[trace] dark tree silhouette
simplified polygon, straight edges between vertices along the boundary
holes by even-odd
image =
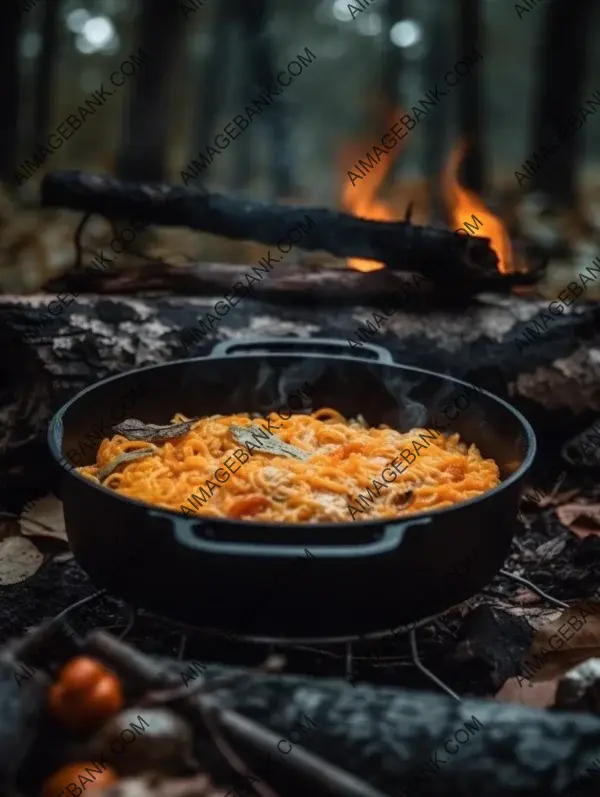
[[[472,65],[471,71],[462,78],[457,86],[458,120],[461,138],[469,144],[462,167],[461,174],[463,184],[468,188],[480,194],[484,192],[486,180],[482,130],[483,114],[483,95],[485,56],[482,60]],[[481,0],[460,0],[459,4],[457,60],[470,55],[474,49],[483,54],[483,39],[481,21]]]
[[[249,57],[247,67],[251,70],[252,80],[248,82],[250,91],[249,100],[260,94],[263,89],[276,85],[275,80],[277,73],[283,69],[284,63],[276,63],[279,55],[275,50],[268,28],[270,17],[268,0],[236,0],[235,4],[241,17],[244,31],[244,36]],[[267,108],[256,122],[261,124],[270,142],[269,159],[273,177],[270,190],[270,198],[281,197],[288,197],[293,193],[292,162],[290,150],[288,115],[288,102],[284,92]]]
[[[576,114],[583,100],[583,87],[588,59],[588,37],[592,28],[591,19],[596,5],[595,0],[554,0],[546,6],[541,35],[541,50],[537,69],[538,81],[536,96],[532,106],[533,114],[531,152],[536,153],[553,141],[555,131],[563,127],[569,117]],[[558,152],[527,186],[545,192],[556,207],[573,204],[576,194],[576,169],[583,147],[584,126],[564,139]],[[524,25],[529,18],[528,14],[522,21]]]
[[[34,81],[34,107],[33,112],[34,118],[32,136],[32,151],[37,151],[46,142],[49,131],[54,94],[54,66],[57,62],[59,46],[59,38],[60,3],[55,0],[44,0],[43,9],[42,36],[42,47],[36,66]]]
[[[386,106],[386,113],[401,107],[401,88],[406,78],[406,63],[403,50],[392,43],[389,35],[393,26],[407,16],[407,0],[387,0],[381,11],[383,21],[384,41],[382,82],[383,94]],[[387,116],[381,120],[382,130],[390,122]],[[399,166],[401,159],[397,159],[392,170],[392,176]]]
[[[144,0],[141,4],[139,45],[147,55],[147,59],[140,67],[131,82],[131,93],[125,117],[124,129],[117,159],[116,173],[124,179],[139,180],[163,180],[165,176],[168,125],[171,114],[169,87],[169,78],[173,75],[175,61],[182,50],[181,42],[186,21],[178,0]]]
[[[0,12],[2,16],[0,24],[0,179],[12,185],[15,181],[15,170],[17,165],[18,149],[18,130],[20,103],[19,82],[19,54],[18,47],[21,22],[20,4],[14,0],[3,3]]]
[[[194,109],[189,160],[196,159],[199,153],[205,152],[208,144],[214,145],[214,137],[218,133],[217,124],[224,100],[232,81],[232,57],[234,29],[233,24],[236,17],[235,5],[228,3],[219,3],[215,6],[210,41],[210,48],[206,64],[205,72],[197,89],[198,93]],[[245,85],[242,77],[234,79],[237,85]],[[197,186],[202,184],[202,175],[193,183]],[[215,80],[218,80],[219,90],[215,90]],[[244,103],[248,97],[243,97]]]
[[[450,96],[441,98],[439,104],[422,122],[424,143],[423,152],[423,170],[431,186],[430,220],[434,223],[446,222],[446,208],[437,186],[437,181],[443,170],[448,154],[451,113],[453,100]],[[454,9],[444,0],[431,0],[428,4],[423,6],[424,20],[429,36],[428,49],[424,61],[424,78],[423,85],[425,93],[438,85],[441,90],[449,91],[443,84],[444,75],[452,67],[454,56],[454,44],[449,31],[453,31]]]

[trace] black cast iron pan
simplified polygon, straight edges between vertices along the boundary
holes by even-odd
[[[355,351],[339,340],[267,339],[217,344],[209,356],[149,367],[107,379],[80,392],[57,412],[50,424],[49,442],[53,457],[63,467],[62,494],[67,534],[77,560],[97,584],[133,603],[198,626],[228,629],[244,635],[295,638],[356,635],[393,627],[436,613],[471,596],[492,580],[505,561],[514,531],[520,485],[533,460],[536,446],[533,430],[522,415],[499,398],[456,379],[415,368],[395,364],[386,350],[369,344]],[[333,406],[349,418],[360,414],[371,424],[385,423],[402,430],[421,425],[456,432],[498,463],[504,480],[495,490],[453,507],[396,521],[353,522],[322,524],[280,524],[195,518],[157,509],[94,484],[77,474],[72,465],[91,464],[101,438],[112,435],[111,427],[127,416],[165,425],[177,411],[192,416],[278,410],[301,385],[311,395],[312,407]]]

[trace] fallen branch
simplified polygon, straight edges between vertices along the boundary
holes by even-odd
[[[447,230],[415,226],[408,221],[390,222],[367,220],[324,208],[260,203],[249,200],[208,193],[196,189],[157,183],[125,183],[111,176],[70,171],[47,174],[42,181],[41,198],[43,206],[68,208],[88,213],[98,213],[111,220],[122,219],[166,226],[183,226],[237,240],[251,240],[269,245],[285,242],[306,250],[323,250],[339,257],[355,257],[379,261],[391,268],[419,272],[434,280],[446,282],[495,274],[498,261],[488,238],[456,234]],[[294,228],[299,239],[288,237]]]

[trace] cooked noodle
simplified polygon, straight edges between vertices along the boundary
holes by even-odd
[[[184,436],[160,442],[131,441],[120,435],[101,441],[95,464],[76,469],[97,484],[100,470],[122,453],[156,446],[155,454],[122,464],[102,482],[104,486],[124,496],[189,515],[290,523],[359,521],[397,517],[444,508],[479,495],[500,483],[498,466],[492,459],[483,459],[476,446],[460,442],[458,433],[447,436],[425,428],[400,432],[385,426],[370,429],[360,420],[347,420],[334,409],[324,408],[310,414],[296,414],[285,420],[275,413],[258,420],[244,414],[206,417],[198,420]],[[269,421],[273,439],[289,443],[311,456],[306,461],[267,452],[251,444],[251,451],[232,436],[230,425],[267,427]],[[177,413],[171,423],[190,420]]]

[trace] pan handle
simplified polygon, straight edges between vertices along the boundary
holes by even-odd
[[[216,541],[207,539],[194,533],[195,528],[208,526],[206,522],[179,517],[172,517],[157,511],[149,511],[150,516],[169,520],[176,540],[189,548],[198,550],[204,553],[243,557],[282,558],[305,557],[305,546],[273,544],[256,544],[233,541]],[[430,524],[432,520],[428,517],[385,525],[382,536],[372,542],[353,545],[315,545],[314,549],[316,558],[333,558],[346,559],[393,554],[400,546],[407,530],[410,526]]]
[[[267,338],[245,338],[239,341],[223,341],[216,344],[208,357],[224,357],[229,355],[234,351],[251,351],[257,349],[261,349],[268,353],[283,353],[287,350],[309,352],[316,349],[318,353],[340,353],[353,356],[354,349],[347,343],[339,339],[317,338]],[[364,343],[361,348],[374,355],[371,359],[378,363],[393,364],[393,359],[389,351],[380,346]],[[365,356],[361,354],[361,359]]]

